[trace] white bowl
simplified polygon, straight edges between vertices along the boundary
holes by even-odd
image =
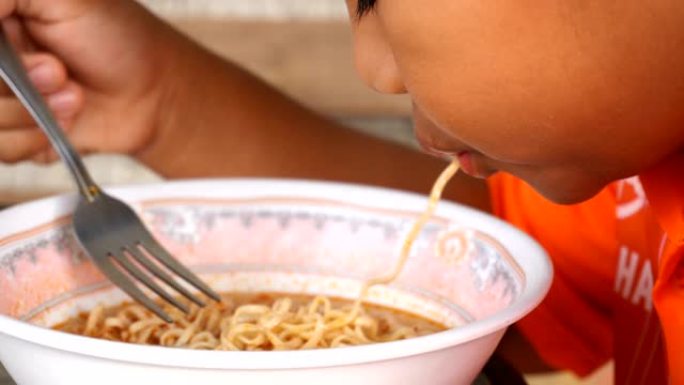
[[[422,384],[441,385],[469,384],[477,375],[509,325],[524,316],[540,302],[550,286],[552,270],[545,252],[529,237],[501,221],[478,211],[443,201],[417,241],[406,268],[395,284],[371,290],[370,301],[405,309],[454,327],[446,331],[408,340],[346,348],[283,352],[233,352],[195,351],[110,342],[53,331],[46,327],[102,302],[115,303],[125,297],[110,286],[83,255],[76,244],[68,223],[77,198],[68,195],[32,202],[0,212],[0,336],[0,358],[19,385],[144,384],[185,385],[239,384],[243,385],[282,384]],[[393,266],[406,230],[425,205],[427,197],[384,189],[342,184],[304,181],[243,179],[237,180],[186,181],[113,189],[111,193],[131,203],[166,247],[220,290],[302,292],[326,294],[354,298],[363,279],[383,274]]]

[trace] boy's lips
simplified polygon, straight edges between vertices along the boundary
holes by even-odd
[[[469,175],[474,177],[483,179],[488,177],[496,171],[485,164],[485,160],[483,156],[469,151],[463,151],[457,154],[457,158],[460,164],[461,170],[465,173]]]
[[[450,159],[457,158],[460,164],[460,168],[464,173],[477,178],[486,178],[497,171],[486,164],[486,158],[482,155],[471,150],[449,149],[438,148],[432,141],[426,139],[418,134],[417,138],[424,151],[432,155],[442,158]]]
[[[442,130],[435,124],[431,120],[427,118],[421,109],[414,104],[414,120],[415,126],[414,133],[420,145],[424,151],[437,157],[449,160],[457,158],[464,173],[477,178],[485,178],[491,175],[497,171],[496,167],[492,167],[492,161],[487,157],[471,148],[461,141]]]

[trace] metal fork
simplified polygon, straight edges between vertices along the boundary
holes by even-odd
[[[220,301],[220,296],[188,269],[169,254],[154,238],[131,208],[124,203],[104,193],[95,183],[87,171],[80,157],[66,138],[40,94],[32,85],[21,62],[4,33],[0,27],[0,76],[7,83],[47,136],[76,181],[81,197],[72,219],[75,235],[82,247],[102,273],[131,297],[167,322],[172,322],[171,317],[135,284],[135,280],[184,312],[188,312],[188,307],[166,291],[153,277],[157,278],[199,306],[204,306],[204,302],[177,282],[169,273],[174,273],[214,300]]]

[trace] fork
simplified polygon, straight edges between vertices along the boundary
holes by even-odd
[[[40,94],[31,83],[21,62],[2,29],[0,27],[0,76],[7,83],[47,136],[53,146],[67,166],[79,189],[81,198],[72,216],[73,228],[78,242],[93,262],[106,277],[130,296],[166,322],[173,322],[172,318],[152,299],[141,290],[134,282],[141,284],[186,314],[190,309],[161,286],[157,281],[162,281],[186,298],[200,306],[205,306],[204,302],[172,278],[173,273],[216,301],[221,301],[220,296],[198,277],[178,261],[162,246],[155,239],[132,209],[123,202],[108,195],[92,180],[80,157],[66,138]]]

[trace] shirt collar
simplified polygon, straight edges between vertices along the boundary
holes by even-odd
[[[684,152],[680,152],[670,156],[655,166],[640,175],[640,179],[644,188],[647,197],[655,215],[661,226],[667,234],[670,240],[676,243],[684,244]]]

